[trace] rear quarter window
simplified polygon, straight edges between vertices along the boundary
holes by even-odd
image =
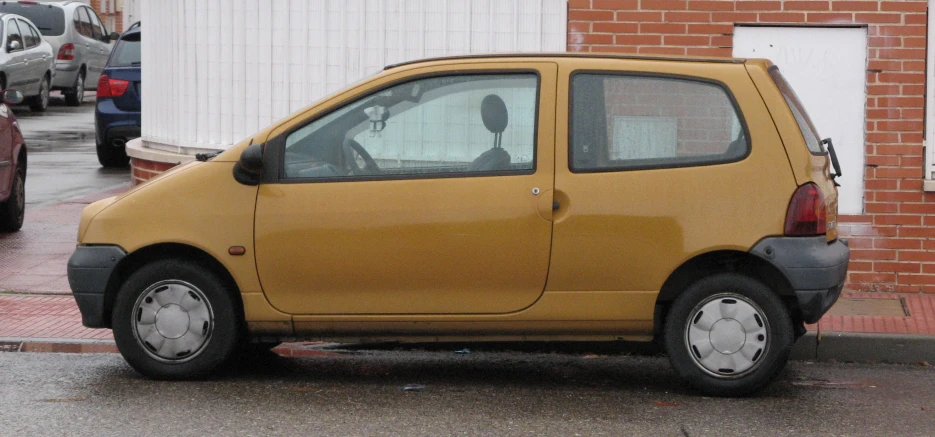
[[[65,14],[62,8],[55,6],[40,4],[23,4],[11,2],[0,3],[0,12],[20,15],[27,18],[34,23],[42,35],[47,36],[58,36],[64,34],[65,30]]]
[[[118,41],[108,66],[115,67],[128,67],[141,66],[141,36],[139,32],[135,34],[127,35]]]
[[[749,143],[743,121],[733,99],[722,85],[699,79],[679,77],[589,72],[575,73],[572,79],[570,146],[569,164],[573,172],[593,172],[707,165],[737,161],[749,154]]]
[[[810,152],[814,154],[822,154],[826,151],[823,150],[820,137],[814,125],[804,107],[793,89],[781,73],[778,67],[774,66],[769,69],[769,74],[777,86],[784,98],[793,115]]]

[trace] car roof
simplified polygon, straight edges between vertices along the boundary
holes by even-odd
[[[626,55],[610,53],[578,53],[560,52],[546,53],[524,52],[522,53],[494,53],[461,55],[429,58],[403,62],[387,65],[383,70],[388,70],[402,66],[439,61],[462,60],[460,59],[474,60],[508,58],[553,58],[557,59],[566,58],[622,59],[634,60],[639,59],[645,60],[691,62],[723,63],[738,64],[745,63],[746,59],[738,58],[691,56],[667,56],[645,55]]]

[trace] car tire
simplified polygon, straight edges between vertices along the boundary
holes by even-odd
[[[240,345],[242,323],[239,308],[232,293],[215,274],[203,265],[186,260],[167,259],[150,262],[130,275],[118,293],[112,316],[113,335],[120,352],[129,364],[140,373],[151,378],[166,380],[182,380],[202,378],[226,362]]]
[[[49,95],[51,90],[51,86],[49,76],[45,75],[40,84],[40,89],[39,94],[30,98],[28,104],[32,112],[45,112],[49,104]]]
[[[0,231],[5,232],[14,232],[20,230],[24,222],[25,204],[25,168],[18,167],[14,176],[13,182],[9,198],[4,202],[0,204]]]
[[[774,379],[787,363],[794,340],[793,324],[786,306],[776,293],[758,280],[737,273],[723,273],[704,278],[690,285],[672,304],[665,320],[664,335],[665,348],[674,369],[689,384],[707,395],[718,396],[743,396],[757,391]]]
[[[100,164],[104,167],[112,168],[119,167],[126,167],[129,163],[129,158],[126,152],[125,146],[118,147],[111,144],[97,144],[96,147],[97,156]]]
[[[80,107],[83,101],[85,86],[85,74],[83,70],[80,70],[75,82],[72,88],[63,92],[67,106]]]

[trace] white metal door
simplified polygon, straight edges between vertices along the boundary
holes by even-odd
[[[735,30],[733,55],[737,57],[770,59],[777,65],[795,90],[823,138],[832,137],[844,175],[837,180],[843,185],[839,189],[839,213],[844,214],[861,214],[863,210],[865,146],[867,28],[775,27],[757,27],[737,26]]]

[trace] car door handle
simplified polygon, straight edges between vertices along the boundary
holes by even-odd
[[[560,204],[557,200],[553,200],[552,205],[552,210],[555,211],[560,209]]]

